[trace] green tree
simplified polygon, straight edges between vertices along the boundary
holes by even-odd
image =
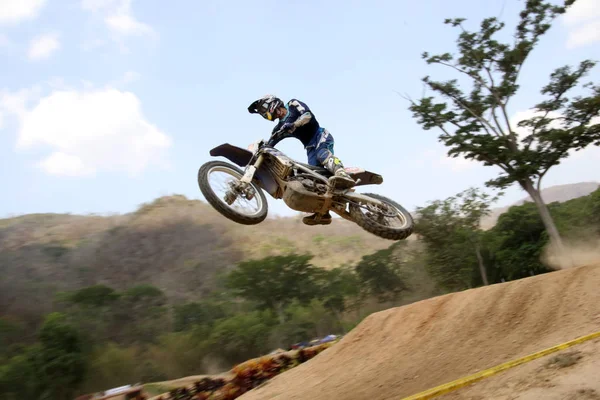
[[[325,307],[335,313],[339,319],[339,314],[345,311],[353,306],[352,299],[357,299],[360,294],[360,284],[357,276],[352,267],[344,266],[324,271],[323,276],[324,283],[322,292],[319,297]]]
[[[460,288],[465,286],[472,278],[473,265],[477,266],[483,284],[488,286],[489,280],[483,254],[481,220],[490,213],[490,205],[497,200],[498,196],[493,197],[475,188],[470,188],[444,200],[433,201],[428,206],[417,208],[417,230],[419,237],[427,244],[428,263],[434,274],[444,286],[451,288]]]
[[[154,342],[161,334],[165,333],[170,329],[167,311],[167,297],[159,288],[146,284],[143,284],[132,287],[124,292],[115,310],[115,318],[114,323],[117,325],[120,332],[119,342],[125,344],[130,344],[143,342],[148,343]]]
[[[4,317],[0,317],[0,366],[3,362],[5,357],[11,357],[16,350],[26,337],[24,327],[18,322]]]
[[[314,266],[310,262],[312,255],[305,255],[289,254],[291,255],[273,256],[258,260],[245,261],[237,265],[236,269],[232,270],[226,277],[226,286],[236,294],[247,300],[256,302],[260,308],[276,311],[283,323],[283,309],[293,301],[296,300],[304,304],[317,297],[322,293],[323,275],[323,270]]]
[[[58,313],[51,313],[46,318],[38,334],[38,342],[28,348],[21,354],[15,356],[5,365],[0,368],[0,394],[7,399],[58,400],[71,400],[74,396],[75,392],[83,381],[86,371],[86,362],[81,339],[76,329],[69,324],[65,315]]]
[[[169,379],[179,378],[183,376],[196,375],[201,373],[205,373],[205,367],[203,361],[205,357],[209,352],[208,331],[198,332],[194,329],[185,332],[169,333],[161,336],[158,340],[157,344],[152,346],[147,353],[148,358],[160,367],[160,371]]]
[[[86,342],[92,345],[97,344],[104,343],[111,340],[116,340],[119,336],[119,325],[115,323],[115,317],[121,307],[121,294],[117,292],[113,289],[104,285],[95,285],[86,287],[70,292],[59,292],[56,296],[61,311],[68,315],[71,321],[78,327]]]
[[[600,234],[600,188],[594,192],[590,196],[590,221],[596,229],[596,233]]]
[[[149,306],[163,306],[166,302],[166,297],[162,290],[154,286],[147,284],[140,284],[129,289],[124,292],[123,297],[129,301],[133,304],[143,304],[144,307]]]
[[[588,239],[584,236],[594,237],[600,233],[600,189],[597,190],[586,196],[576,198],[560,204],[556,209],[557,215],[557,224],[562,235],[577,239]]]
[[[134,347],[126,348],[110,342],[95,347],[94,351],[90,354],[88,372],[83,387],[83,391],[87,393],[94,392],[132,383],[140,380],[141,376],[139,367],[140,363]]]
[[[207,325],[211,326],[215,321],[226,316],[226,312],[222,306],[213,302],[207,301],[200,302],[194,302],[173,306],[174,318],[174,331],[177,332],[185,331],[190,329],[196,325]]]
[[[487,232],[485,240],[490,248],[493,263],[500,278],[507,280],[519,279],[535,274],[543,273],[550,271],[541,263],[540,258],[543,248],[548,242],[548,237],[539,214],[534,204],[528,202],[520,206],[513,206],[505,213],[500,216],[495,226]]]
[[[86,362],[81,339],[78,331],[67,322],[67,318],[64,314],[56,313],[51,313],[46,318],[38,336],[41,347],[39,353],[35,354],[36,374],[36,379],[43,388],[41,397],[59,400],[71,400],[75,391],[83,381],[86,371]]]
[[[110,305],[115,301],[119,299],[119,294],[113,289],[104,285],[95,285],[80,289],[67,295],[68,300],[74,304],[92,307],[101,307]]]
[[[399,263],[395,260],[393,252],[393,247],[386,249],[380,250],[372,254],[363,256],[355,268],[361,287],[363,287],[363,295],[376,297],[379,302],[383,302],[395,300],[401,292],[407,289],[407,286],[403,280],[399,271]]]
[[[141,284],[128,289],[120,293],[111,288],[101,285],[87,287],[71,292],[61,293],[57,296],[65,307],[64,311],[80,329],[86,340],[92,344],[102,344],[111,341],[124,345],[128,345],[140,342],[151,342],[170,329],[167,311],[167,297],[159,288],[146,284]]]
[[[503,29],[505,24],[492,17],[482,21],[479,32],[471,32],[464,27],[462,18],[446,19],[445,23],[461,29],[457,42],[459,55],[447,54],[434,55],[424,52],[423,59],[429,64],[436,64],[449,67],[473,84],[469,94],[460,88],[456,79],[443,82],[432,80],[427,76],[423,80],[427,87],[445,100],[439,101],[433,96],[425,97],[416,102],[411,100],[410,110],[425,130],[439,128],[442,132],[439,138],[448,147],[450,156],[477,160],[488,166],[495,166],[501,169],[499,177],[486,183],[489,187],[504,188],[516,183],[528,193],[535,203],[553,245],[562,248],[562,241],[554,221],[540,193],[542,179],[551,168],[567,157],[570,150],[580,150],[591,144],[600,145],[600,126],[591,122],[600,110],[600,85],[585,84],[590,94],[585,97],[577,96],[570,98],[566,96],[596,64],[585,59],[576,69],[567,66],[556,69],[550,76],[550,83],[542,88],[541,93],[548,98],[534,106],[535,116],[513,125],[509,118],[508,103],[520,88],[517,82],[522,66],[543,35],[549,30],[554,19],[565,12],[576,0],[565,0],[563,6],[556,6],[542,0],[527,0],[521,13],[512,44],[506,44],[496,39],[496,34]],[[523,129],[525,134],[518,134],[516,127]]]
[[[273,328],[271,335],[274,347],[288,348],[293,344],[298,342],[310,340],[317,337],[322,337],[329,334],[340,332],[343,328],[339,319],[321,301],[314,299],[307,305],[302,305],[297,303],[293,303],[288,306],[285,311],[287,317],[285,322]]]
[[[215,324],[210,336],[209,341],[210,347],[216,355],[229,363],[237,363],[265,354],[269,351],[269,338],[272,327],[276,325],[276,321],[269,310],[263,310],[240,314],[221,320]]]
[[[2,399],[11,400],[30,399],[35,400],[39,399],[39,394],[36,383],[36,374],[35,365],[32,359],[34,354],[39,350],[39,345],[28,347],[23,353],[12,356],[7,362],[0,366],[0,396]]]

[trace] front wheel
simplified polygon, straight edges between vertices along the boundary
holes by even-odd
[[[381,238],[393,240],[404,240],[412,234],[414,227],[414,222],[412,216],[404,207],[390,199],[380,195],[368,193],[362,193],[363,196],[367,196],[377,200],[383,203],[383,207],[369,203],[350,203],[350,214],[354,221],[363,229]]]
[[[260,223],[267,217],[268,209],[268,205],[267,200],[262,190],[252,182],[247,188],[240,188],[240,180],[243,176],[243,171],[236,167],[228,163],[220,161],[210,161],[201,166],[198,172],[198,182],[200,190],[208,202],[220,213],[227,218],[238,223],[246,225],[252,225]],[[225,175],[224,182],[211,181],[212,177],[221,175]],[[217,194],[216,190],[221,190],[222,194]]]

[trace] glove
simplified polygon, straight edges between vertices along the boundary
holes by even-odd
[[[294,123],[289,122],[284,124],[283,125],[281,129],[283,131],[293,132],[295,130],[295,126]]]

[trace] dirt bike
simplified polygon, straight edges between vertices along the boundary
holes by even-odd
[[[413,219],[409,212],[396,202],[383,196],[370,193],[357,193],[354,188],[361,185],[381,184],[383,180],[382,176],[359,168],[344,168],[356,183],[352,188],[341,190],[336,189],[329,184],[329,178],[333,175],[327,169],[298,162],[288,157],[280,151],[261,140],[252,144],[245,149],[225,143],[210,150],[210,155],[214,157],[223,156],[245,170],[223,161],[209,161],[202,165],[198,172],[198,183],[202,193],[210,205],[227,218],[240,224],[251,225],[260,223],[267,217],[268,206],[264,191],[276,199],[282,199],[289,208],[301,212],[318,214],[318,218],[330,210],[345,219],[354,222],[365,230],[379,237],[392,240],[402,240],[411,235],[414,227]],[[223,173],[230,176],[230,180],[223,184],[213,186],[209,179],[215,173]],[[257,204],[248,211],[243,211],[242,206],[250,204]],[[215,187],[225,191],[221,196],[216,193]]]

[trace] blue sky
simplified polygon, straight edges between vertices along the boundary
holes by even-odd
[[[507,22],[509,35],[524,1],[520,0],[436,0],[408,1],[402,0],[260,1],[176,0],[169,2],[154,0],[0,0],[0,188],[0,217],[37,212],[106,213],[127,212],[159,196],[177,193],[201,199],[195,178],[199,166],[209,160],[209,149],[224,142],[245,146],[260,138],[267,138],[273,124],[247,112],[248,103],[266,93],[305,101],[336,140],[336,153],[347,166],[360,166],[382,174],[385,181],[380,187],[364,188],[391,197],[411,209],[431,200],[447,197],[471,186],[479,186],[497,174],[497,169],[446,157],[436,131],[423,131],[416,123],[399,92],[418,98],[422,92],[421,78],[428,74],[440,79],[452,76],[448,71],[423,63],[420,53],[453,51],[457,32],[442,22],[446,17],[465,17],[470,28],[487,16],[499,16]],[[539,98],[539,91],[554,68],[600,54],[600,13],[592,0],[580,0],[570,15],[557,21],[528,61],[521,76],[522,89],[511,104],[511,115],[523,115]],[[545,186],[600,179],[600,151],[596,148],[580,153],[554,169],[545,179]],[[306,159],[301,143],[288,138],[278,146],[292,157]],[[511,203],[525,196],[516,186],[508,190],[500,205]],[[290,214],[281,202],[270,202],[272,213]],[[589,77],[598,81],[600,66]]]

